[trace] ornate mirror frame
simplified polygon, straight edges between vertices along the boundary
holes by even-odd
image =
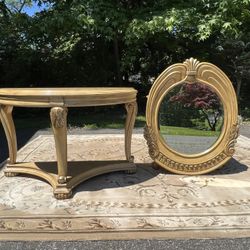
[[[226,163],[233,155],[235,151],[234,147],[238,136],[239,125],[238,124],[238,114],[237,101],[234,89],[231,82],[224,72],[214,65],[206,62],[200,62],[195,59],[191,58],[182,63],[178,63],[171,66],[161,73],[159,77],[155,81],[149,93],[146,108],[146,124],[144,132],[144,135],[148,145],[150,157],[155,161],[155,163],[170,171],[175,173],[191,175],[208,173],[216,169]],[[219,97],[223,106],[224,114],[224,122],[221,133],[216,142],[208,149],[202,153],[189,155],[180,153],[173,150],[166,144],[161,135],[158,126],[158,114],[161,102],[165,95],[175,86],[184,82],[190,84],[197,82],[205,84],[211,88]]]

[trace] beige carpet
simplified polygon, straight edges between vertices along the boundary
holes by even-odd
[[[0,171],[0,239],[121,239],[144,238],[164,238],[175,237],[179,238],[236,237],[250,236],[250,169],[250,139],[239,136],[235,157],[222,168],[208,175],[194,177],[190,176],[176,175],[160,169],[153,169],[145,141],[142,135],[133,135],[132,149],[138,168],[137,174],[127,174],[123,172],[112,173],[93,178],[81,184],[75,189],[73,198],[68,200],[57,200],[53,197],[52,188],[45,182],[32,177],[22,176],[7,178]],[[123,135],[68,135],[68,159],[74,161],[103,160],[113,160],[124,159],[124,144]],[[48,135],[38,137],[21,149],[18,155],[18,161],[55,161],[55,153],[53,137]]]

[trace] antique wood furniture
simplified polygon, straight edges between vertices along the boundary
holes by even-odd
[[[149,154],[156,164],[170,171],[175,173],[191,175],[207,173],[223,165],[231,158],[235,151],[234,148],[238,134],[238,114],[236,97],[233,86],[227,76],[217,67],[211,63],[203,62],[201,63],[195,59],[191,58],[182,63],[174,64],[161,73],[159,77],[155,81],[149,93],[146,108],[146,125],[144,133],[146,139],[149,147]],[[164,139],[160,131],[159,120],[159,110],[162,102],[165,96],[181,84],[185,84],[190,86],[198,83],[210,89],[217,95],[223,109],[223,122],[220,133],[216,141],[204,151],[193,154],[189,154],[181,152],[169,146],[168,139]],[[184,139],[183,135],[178,137]],[[183,93],[178,95],[183,97]],[[174,136],[168,136],[172,139]],[[172,101],[175,99],[168,99]],[[179,114],[174,114],[178,116]],[[190,142],[190,147],[192,146]]]
[[[61,199],[69,198],[72,193],[72,188],[87,179],[97,175],[109,172],[122,170],[135,172],[135,165],[133,162],[133,156],[131,156],[131,137],[137,111],[136,95],[137,91],[132,88],[2,88],[0,91],[0,117],[4,128],[8,143],[9,151],[9,158],[5,173],[6,176],[14,176],[20,173],[24,173],[34,175],[43,178],[51,184],[54,190],[54,194],[56,198]],[[125,128],[125,150],[126,160],[112,163],[95,164],[86,168],[84,171],[79,173],[78,167],[72,168],[76,170],[72,172],[68,167],[67,156],[67,113],[69,107],[80,107],[110,105],[115,105],[117,104],[125,104],[127,114]],[[53,130],[56,148],[57,164],[57,171],[53,173],[40,168],[39,164],[34,162],[24,163],[16,163],[17,151],[17,145],[15,128],[12,116],[12,111],[14,106],[25,107],[41,107],[50,108],[51,125]]]

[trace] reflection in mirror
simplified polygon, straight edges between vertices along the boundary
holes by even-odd
[[[200,83],[195,83],[191,84],[187,83],[183,83],[176,86],[164,96],[160,106],[158,118],[160,133],[168,146],[179,153],[188,154],[195,154],[203,152],[211,147],[215,143],[219,136],[223,126],[223,106],[217,94],[207,85]]]

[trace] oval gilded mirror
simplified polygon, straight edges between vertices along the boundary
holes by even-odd
[[[231,158],[234,153],[234,148],[238,134],[238,113],[236,96],[232,84],[224,72],[214,65],[206,62],[201,63],[195,59],[191,58],[182,63],[174,64],[166,69],[155,81],[149,93],[146,110],[146,124],[144,134],[148,144],[150,156],[157,164],[166,169],[175,173],[188,174],[190,175],[207,173],[223,165]]]
[[[221,133],[223,125],[223,106],[217,94],[208,86],[202,83],[182,83],[171,89],[163,98],[161,102],[158,114],[159,130],[162,137],[165,142],[169,147],[177,152],[185,154],[197,154],[205,152],[217,141]]]

